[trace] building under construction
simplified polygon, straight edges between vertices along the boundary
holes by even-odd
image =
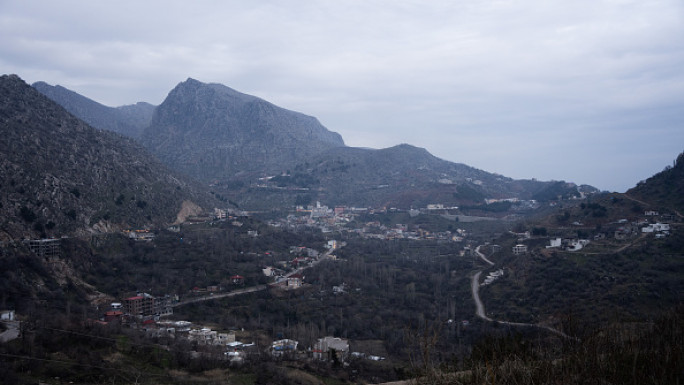
[[[50,239],[26,240],[24,242],[29,248],[32,252],[39,256],[51,259],[55,258],[59,258],[61,253],[61,239],[48,238]]]

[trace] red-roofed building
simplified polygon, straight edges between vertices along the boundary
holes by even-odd
[[[122,311],[118,311],[112,310],[113,311],[109,311],[105,312],[104,319],[105,322],[110,322],[119,319],[122,315],[123,317],[123,313]]]
[[[104,321],[100,320],[91,319],[87,319],[85,323],[89,326],[97,325],[104,326],[108,325],[108,323]]]
[[[287,287],[290,288],[298,288],[302,286],[304,277],[300,274],[293,274],[287,278]]]
[[[132,297],[123,300],[123,312],[128,315],[135,316],[151,315],[154,314],[155,307],[154,306],[155,298],[149,295],[141,295]]]
[[[311,258],[307,257],[297,257],[291,261],[291,265],[295,266],[296,267],[308,264],[309,263],[311,263]]]
[[[240,285],[244,284],[244,277],[239,275],[235,275],[230,277],[231,282],[236,285]]]

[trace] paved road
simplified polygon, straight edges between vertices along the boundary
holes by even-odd
[[[475,250],[476,254],[485,262],[489,264],[490,266],[494,266],[494,263],[488,259],[486,257],[483,253],[480,252],[480,247],[482,246],[477,246]]]
[[[20,321],[4,321],[4,323],[7,328],[4,332],[0,333],[0,343],[8,342],[19,337],[20,329]]]
[[[210,300],[218,299],[240,295],[260,291],[267,289],[267,285],[257,285],[259,286],[254,286],[236,290],[229,292],[210,295],[184,300],[177,303],[170,305],[173,307],[177,307],[189,304],[194,303]]]
[[[200,297],[197,297],[181,301],[170,306],[172,307],[177,307],[189,304],[194,303],[236,296],[255,292],[264,290],[268,288],[268,285],[258,285],[241,289],[240,289],[225,293],[217,293]],[[301,273],[304,270],[315,265],[328,258],[332,254],[333,250],[328,250],[317,260],[313,262],[308,266],[302,267],[286,274],[285,277],[287,278],[295,274]]]
[[[328,259],[334,250],[330,249],[329,249],[321,256],[316,260],[314,261],[308,266],[301,267],[297,269],[286,274],[285,277],[288,278],[293,275],[296,274],[300,274],[304,270],[310,267],[316,266],[318,264],[324,260]]]
[[[479,288],[480,286],[479,279],[483,271],[481,270],[473,274],[471,281],[472,296],[476,306],[476,313],[477,317],[490,322],[497,322],[504,325],[524,327],[532,327],[544,329],[556,334],[562,337],[577,340],[577,338],[568,335],[558,330],[545,325],[537,324],[515,322],[495,320],[487,316],[484,306],[479,296]],[[487,259],[480,251],[480,245],[474,250],[480,258],[492,266],[495,264]]]

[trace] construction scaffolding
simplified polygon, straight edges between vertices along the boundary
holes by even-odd
[[[49,239],[27,240],[23,241],[29,248],[32,252],[41,257],[44,257],[50,259],[55,258],[59,258],[61,253],[61,239],[55,239],[51,238]]]

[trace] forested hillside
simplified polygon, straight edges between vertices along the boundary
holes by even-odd
[[[675,160],[672,166],[666,166],[663,171],[641,182],[631,189],[627,191],[627,194],[662,207],[677,210],[680,214],[684,214],[684,151]]]

